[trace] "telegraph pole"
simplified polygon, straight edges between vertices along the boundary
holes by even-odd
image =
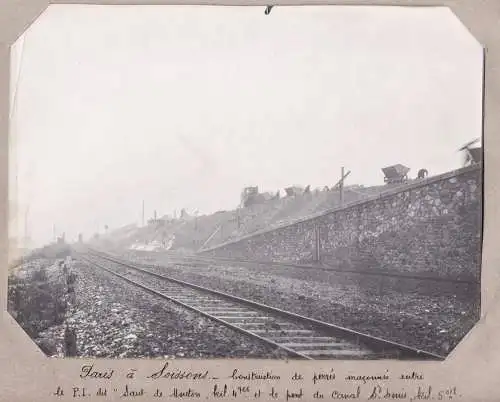
[[[145,204],[143,199],[142,204],[142,225],[144,228],[145,222]]]
[[[347,171],[347,173],[344,173],[345,170],[344,167],[341,167],[341,177],[339,181],[331,188],[333,189],[338,188],[339,190],[339,198],[341,206],[343,202],[344,188],[344,182],[351,172],[352,171]]]
[[[25,239],[24,243],[25,243],[24,247],[27,248],[28,240],[29,236],[28,231],[28,222],[29,206],[27,206],[25,213],[25,222],[24,235]]]
[[[339,184],[339,189],[340,205],[344,204],[343,203],[343,196],[344,178],[344,167],[341,167],[341,178]]]

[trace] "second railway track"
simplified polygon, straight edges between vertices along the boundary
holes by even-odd
[[[185,308],[196,312],[227,327],[280,349],[290,356],[305,359],[427,359],[442,360],[441,356],[382,339],[374,337],[328,323],[305,317],[269,306],[182,281],[146,270],[130,262],[126,262],[108,255],[88,251],[78,255],[81,259],[98,268],[106,271],[150,293],[173,302]]]
[[[290,267],[297,269],[335,273],[339,275],[354,275],[391,278],[400,280],[434,282],[477,285],[481,283],[476,279],[465,279],[446,277],[441,277],[434,275],[429,275],[404,273],[400,273],[378,270],[375,272],[371,270],[347,269],[340,269],[331,267],[324,265],[314,265],[300,264],[289,262],[283,262],[248,260],[236,258],[220,257],[211,257],[198,254],[191,254],[183,255],[173,252],[166,252],[162,254],[168,256],[169,262],[181,266],[192,266],[222,264],[237,264],[245,266],[257,266],[261,265],[277,267]],[[148,264],[152,267],[156,264]]]

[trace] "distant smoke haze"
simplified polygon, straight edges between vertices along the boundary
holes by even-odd
[[[481,136],[482,48],[447,8],[365,7],[275,7],[267,17],[263,7],[107,6],[52,5],[12,48],[11,195],[13,222],[10,235],[21,239],[25,231],[25,211],[28,205],[28,234],[38,246],[53,238],[53,225],[71,241],[82,232],[86,238],[108,225],[110,230],[131,223],[141,223],[143,199],[146,219],[186,209],[190,213],[197,209],[202,214],[237,207],[242,188],[253,184],[273,193],[290,185],[321,187],[337,183],[342,165],[352,172],[346,184],[383,184],[382,167],[398,163],[411,167],[411,178],[423,167],[432,175],[460,167],[463,158],[456,150],[467,141]]]

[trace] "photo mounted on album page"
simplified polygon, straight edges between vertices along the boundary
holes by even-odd
[[[488,296],[480,285],[486,276],[495,284],[492,263],[485,269],[483,243],[484,159],[491,140],[484,137],[486,64],[483,35],[479,40],[456,10],[445,7],[299,6],[87,5],[51,4],[17,35],[10,48],[8,258],[5,305],[11,330],[49,366],[68,365],[78,378],[111,378],[113,363],[125,367],[136,361],[159,377],[171,376],[176,365],[200,370],[185,378],[203,380],[204,364],[230,365],[229,379],[243,383],[279,381],[280,375],[269,367],[289,367],[322,367],[322,382],[334,379],[339,364],[374,368],[376,380],[390,379],[381,366],[438,368],[472,339]],[[397,379],[422,380],[426,375],[413,368]],[[302,389],[286,399],[308,399]],[[422,385],[422,398],[438,399]],[[360,387],[343,398],[360,398]],[[174,397],[202,398],[192,391]]]
[[[52,5],[13,46],[18,76],[13,89],[12,125],[15,147],[16,224],[12,229],[20,251],[19,262],[9,274],[8,311],[47,356],[197,358],[364,359],[445,357],[479,319],[482,216],[482,47],[450,14],[444,19],[426,10],[343,8],[338,10],[273,8],[266,18],[262,8],[163,7],[122,9]],[[437,35],[449,24],[449,35]]]

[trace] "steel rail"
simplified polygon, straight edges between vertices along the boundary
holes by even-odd
[[[153,289],[145,285],[135,281],[110,269],[105,267],[98,263],[82,256],[79,257],[84,260],[85,260],[89,263],[102,269],[144,290],[155,295],[173,302],[183,307],[206,317],[245,335],[250,336],[275,347],[286,351],[286,352],[301,358],[311,360],[311,358],[277,343],[242,328],[236,326],[215,316],[187,304],[183,302]]]
[[[420,349],[409,346],[370,335],[357,331],[294,313],[236,296],[204,287],[167,276],[155,273],[139,267],[135,264],[129,262],[125,262],[101,253],[97,256],[150,275],[154,277],[183,285],[195,289],[223,297],[229,300],[244,304],[288,318],[297,320],[302,323],[306,323],[317,328],[317,329],[336,334],[336,336],[354,338],[357,343],[362,343],[376,350],[384,351],[390,348],[398,350],[402,352],[404,357],[411,358],[419,357],[434,360],[444,360],[445,356],[440,355]]]
[[[172,262],[178,265],[189,265],[188,260],[197,262],[210,263],[234,263],[254,265],[263,265],[279,267],[290,267],[302,269],[345,274],[365,275],[379,277],[385,277],[397,279],[406,279],[411,280],[464,284],[479,285],[480,281],[476,280],[456,279],[443,277],[393,273],[386,271],[380,271],[376,272],[364,270],[351,270],[332,268],[325,266],[321,266],[270,261],[240,259],[220,257],[208,257],[193,255],[180,255],[170,254],[171,258],[180,260],[183,262]]]

